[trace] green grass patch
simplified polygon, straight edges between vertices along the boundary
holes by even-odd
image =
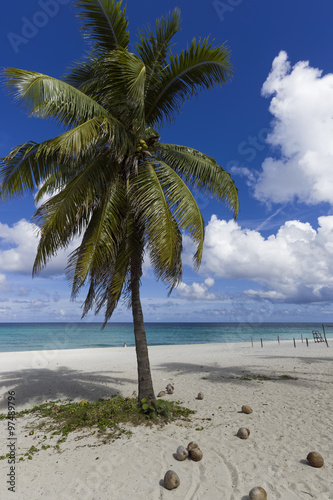
[[[131,431],[124,428],[124,424],[136,425],[151,424],[164,424],[179,419],[188,420],[190,415],[196,412],[182,406],[180,401],[174,402],[159,400],[149,404],[144,399],[140,404],[135,397],[129,398],[118,395],[108,399],[100,399],[94,402],[83,401],[76,403],[71,400],[61,401],[51,401],[17,413],[18,418],[31,413],[42,420],[29,427],[29,435],[35,434],[37,430],[41,430],[45,433],[51,433],[50,437],[59,436],[55,447],[59,449],[59,445],[66,440],[68,434],[74,431],[83,431],[88,430],[107,440],[119,438],[124,435],[130,436]],[[32,447],[27,454],[28,458],[37,450]],[[42,449],[46,449],[50,446],[42,446]]]

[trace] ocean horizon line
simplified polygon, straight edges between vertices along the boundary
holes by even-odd
[[[135,342],[133,323],[129,322],[112,322],[107,324],[103,330],[101,327],[102,323],[92,322],[12,322],[8,323],[0,323],[0,352],[35,351],[59,350],[66,349],[105,348],[111,347],[134,346]],[[301,340],[306,339],[313,340],[313,331],[323,332],[323,323],[293,322],[192,322],[146,322],[145,326],[148,346],[159,345],[180,345],[191,344],[256,342],[261,340],[265,341],[288,340],[296,339]],[[328,328],[327,337],[332,336]]]
[[[240,324],[258,325],[281,324],[292,324],[307,325],[311,324],[328,326],[329,325],[333,327],[333,320],[328,323],[321,321],[251,321],[188,321],[144,321],[144,324],[192,324],[202,325],[209,324],[215,325],[222,324],[233,324],[231,325]],[[0,322],[0,325],[15,324],[22,325],[26,324],[30,325],[37,324],[44,325],[53,324],[64,324],[103,325],[103,321],[79,321],[14,321]],[[125,324],[132,325],[133,321],[111,321],[107,322],[106,326],[116,324]]]

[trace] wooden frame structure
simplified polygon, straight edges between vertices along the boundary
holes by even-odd
[[[321,342],[325,342],[327,346],[328,347],[329,347],[326,335],[326,331],[325,328],[333,328],[333,324],[322,324],[323,332],[323,337],[324,337],[323,339],[321,335],[320,335],[322,339],[323,340],[318,340]],[[316,340],[315,341],[316,343]]]
[[[313,330],[312,332],[314,341],[315,343],[324,342],[325,340],[322,335],[318,330]]]

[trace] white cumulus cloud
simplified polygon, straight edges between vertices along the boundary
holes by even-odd
[[[262,201],[279,203],[292,201],[296,199],[307,204],[316,204],[322,202],[333,203],[333,74],[323,75],[321,70],[311,67],[307,61],[300,61],[292,67],[290,63],[286,52],[282,51],[274,60],[271,71],[262,88],[262,95],[271,99],[269,110],[273,116],[272,132],[267,136],[267,142],[275,148],[276,157],[267,157],[262,164],[262,170],[256,183],[254,193],[256,198]]]
[[[216,298],[215,294],[208,292],[208,289],[214,285],[214,279],[208,278],[202,283],[193,282],[190,286],[183,282],[177,286],[177,292],[179,297],[184,298],[191,301],[196,300],[215,300]]]
[[[0,271],[7,272],[22,273],[31,275],[32,269],[36,254],[38,242],[37,226],[23,219],[11,226],[6,224],[0,223]],[[77,247],[77,241],[70,244],[68,248],[64,250],[60,250],[56,256],[49,262],[46,268],[41,275],[43,276],[64,273],[67,262],[67,255]]]
[[[285,222],[276,233],[265,239],[258,231],[243,228],[233,220],[227,221],[218,219],[214,214],[207,225],[202,264],[202,272],[207,275],[228,279],[241,280],[249,280],[259,285],[258,289],[247,290],[248,296],[290,302],[323,302],[333,299],[333,216],[319,217],[318,222],[319,226],[316,231],[310,224],[294,220]]]

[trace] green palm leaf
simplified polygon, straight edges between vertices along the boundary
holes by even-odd
[[[70,256],[67,268],[69,278],[72,284],[72,296],[75,297],[86,280],[89,273],[94,276],[98,270],[110,264],[114,265],[118,251],[120,237],[118,236],[123,233],[123,229],[127,205],[121,183],[116,183],[113,187],[109,189],[102,203],[96,207],[85,231],[81,244]]]
[[[148,248],[153,268],[158,278],[173,286],[180,280],[182,271],[180,258],[181,248],[181,235],[176,222],[169,207],[154,167],[153,163],[146,163],[141,165],[137,175],[132,180],[130,195],[132,199],[140,220],[145,221]]]
[[[84,35],[88,40],[94,40],[98,49],[108,52],[120,48],[118,47],[127,48],[129,42],[128,21],[125,16],[126,12],[126,7],[121,11],[121,1],[117,2],[114,0],[75,0],[74,5],[80,9],[78,16],[81,22]]]
[[[12,68],[7,68],[4,72],[7,78],[7,86],[14,95],[15,100],[23,104],[31,116],[42,118],[54,118],[62,125],[69,127],[76,126],[97,116],[107,116],[108,112],[94,100],[65,82],[39,73]]]
[[[102,66],[100,58],[97,52],[89,52],[82,61],[77,61],[70,66],[64,76],[63,80],[70,85],[78,89],[98,101],[98,96],[100,92],[100,89],[97,82],[98,72]]]
[[[103,329],[113,312],[123,294],[126,298],[130,280],[129,273],[131,262],[133,243],[139,253],[140,251],[140,246],[138,246],[136,240],[133,236],[134,228],[132,217],[126,217],[122,222],[121,230],[117,234],[117,245],[115,253],[110,256],[101,247],[101,255],[104,262],[97,267],[91,265],[90,272],[90,284],[89,291],[84,304],[83,316],[87,314],[94,304],[96,315],[104,307],[104,314],[105,320],[102,327]]]
[[[99,78],[99,83],[102,87],[103,91],[100,97],[102,104],[129,129],[133,132],[134,126],[137,133],[143,133],[145,127],[144,116],[144,93],[146,77],[146,70],[145,66],[140,58],[124,49],[114,51],[104,58],[104,65],[105,71]]]
[[[146,96],[146,122],[152,126],[159,122],[168,121],[172,121],[176,113],[181,112],[181,107],[185,100],[197,94],[200,90],[212,88],[216,84],[221,85],[228,82],[232,74],[230,59],[230,54],[224,45],[217,47],[213,47],[208,38],[198,41],[194,38],[190,46],[179,55],[174,56],[169,52],[170,63],[160,75],[160,84],[153,92]]]
[[[176,7],[173,12],[169,14],[168,18],[163,17],[157,20],[156,21],[156,31],[155,35],[149,25],[143,30],[138,33],[139,42],[136,45],[136,49],[140,57],[144,63],[147,69],[147,79],[146,92],[147,92],[153,80],[158,78],[158,74],[163,68],[166,63],[167,53],[170,48],[172,38],[180,29],[180,10]]]
[[[172,166],[175,171],[188,183],[203,193],[226,203],[234,213],[234,217],[237,217],[239,208],[238,191],[229,173],[219,166],[214,159],[192,148],[177,145],[167,144],[160,144],[156,156]]]
[[[161,161],[154,164],[154,168],[169,208],[178,226],[184,231],[188,231],[192,239],[197,245],[197,250],[194,257],[194,262],[197,269],[200,266],[202,255],[204,239],[204,220],[197,204],[191,192],[187,186],[174,170],[165,163]]]
[[[94,210],[99,207],[98,201],[106,188],[107,182],[114,183],[118,173],[117,165],[113,168],[105,161],[105,157],[103,156],[96,160],[70,180],[66,184],[62,190],[42,205],[36,212],[34,216],[34,220],[41,228],[41,235],[33,270],[34,274],[44,267],[50,258],[56,253],[58,248],[66,247],[74,236],[79,236],[86,228]],[[100,171],[96,177],[96,169]]]
[[[83,170],[81,165],[79,165],[75,162],[71,161],[68,161],[67,164],[59,165],[57,169],[45,179],[42,183],[38,185],[38,191],[35,195],[35,202],[37,205],[42,202],[44,197],[50,197],[62,190],[67,182]]]
[[[84,156],[90,152],[93,148],[99,148],[108,144],[113,148],[117,157],[122,158],[132,146],[125,128],[122,124],[110,116],[99,116],[93,118],[73,129],[66,132],[55,138],[45,142],[40,145],[36,153],[37,158],[41,157],[46,158],[50,156],[58,155],[57,156],[59,162],[73,160],[80,156]]]
[[[23,145],[19,145],[6,157],[0,159],[0,170],[1,198],[5,199],[28,192],[32,193],[48,180],[49,188],[37,194],[37,202],[45,194],[57,190],[70,176],[77,167],[77,163],[73,158],[66,162],[63,157],[61,163],[55,152],[51,153],[51,151],[46,155],[41,155],[41,152],[47,148],[48,140],[44,143],[38,144],[33,142],[29,142]],[[53,186],[50,185],[54,182]]]
[[[128,240],[128,235],[125,230],[121,241],[119,247],[115,261],[113,265],[109,262],[104,265],[102,276],[98,278],[99,285],[96,296],[96,315],[105,306],[103,328],[112,315],[126,287],[129,280],[129,273],[131,254],[130,248],[132,248]]]
[[[0,173],[1,197],[4,199],[23,194],[26,190],[32,193],[37,186],[40,180],[40,172],[46,170],[50,173],[54,171],[54,161],[50,158],[47,160],[41,158],[39,161],[32,161],[36,156],[36,151],[38,150],[39,144],[33,142],[29,142],[25,144],[17,146],[8,156],[0,159]]]

